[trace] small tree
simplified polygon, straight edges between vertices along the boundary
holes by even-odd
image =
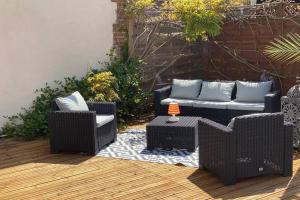
[[[207,41],[212,37],[219,35],[221,31],[223,22],[227,10],[234,6],[241,4],[244,0],[167,0],[160,4],[153,0],[128,0],[126,10],[128,15],[134,23],[143,25],[143,30],[134,36],[133,42],[129,37],[130,56],[136,58],[144,63],[147,63],[148,59],[155,55],[155,53],[175,39],[182,39],[187,41],[186,45],[178,52],[174,53],[168,60],[164,60],[159,66],[161,66],[161,70],[156,73],[155,77],[150,77],[146,82],[153,81],[150,90],[154,88],[156,81],[160,79],[160,74],[166,71],[181,58],[189,56],[189,53],[185,52],[190,43],[193,43],[197,41]],[[164,32],[164,28],[171,28],[175,31],[169,32]],[[141,46],[143,47],[141,52]]]

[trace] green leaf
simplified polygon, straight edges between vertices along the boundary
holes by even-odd
[[[285,37],[281,36],[280,38],[276,38],[275,40],[265,47],[264,53],[272,59],[283,63],[291,64],[295,63],[300,62],[300,35],[296,33],[290,33]]]

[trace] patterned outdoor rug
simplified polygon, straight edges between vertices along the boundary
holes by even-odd
[[[198,167],[198,152],[197,150],[193,153],[188,152],[187,150],[171,149],[165,150],[158,148],[150,151],[146,149],[146,134],[145,130],[130,130],[127,132],[122,134],[118,134],[118,137],[116,142],[110,145],[99,152],[97,156],[118,158],[122,159],[133,160],[137,160],[151,162],[170,164],[180,164],[191,167]]]

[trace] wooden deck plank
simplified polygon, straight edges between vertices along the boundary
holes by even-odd
[[[41,169],[36,172],[32,173],[25,174],[22,176],[18,176],[13,179],[7,179],[4,181],[0,181],[4,185],[0,187],[0,194],[8,193],[12,193],[15,191],[20,191],[27,188],[33,188],[37,186],[42,184],[56,182],[58,183],[73,176],[85,175],[89,174],[93,175],[97,170],[101,170],[105,173],[105,169],[109,169],[110,172],[113,167],[113,161],[108,163],[106,164],[110,164],[105,167],[100,166],[96,163],[90,163],[85,165],[85,167],[82,167],[70,165],[54,166],[50,168],[46,169]],[[124,167],[131,167],[128,165],[124,165]],[[18,177],[22,177],[24,179],[18,179]],[[117,162],[115,162],[117,166]]]
[[[49,154],[48,140],[44,139],[40,139],[28,142],[8,140],[5,144],[5,140],[1,139],[0,144],[0,153],[2,156],[0,159],[0,199],[95,199],[120,199],[124,200],[129,199],[177,199],[300,199],[300,159],[296,157],[293,164],[294,168],[293,177],[289,177],[271,176],[247,179],[240,181],[235,186],[225,186],[213,175],[205,171],[187,167],[144,162],[140,161],[132,161],[109,158],[81,156],[83,155],[62,154],[54,155]]]
[[[45,184],[41,185],[37,188],[31,188],[18,194],[21,196],[25,194],[29,191],[31,191],[31,194],[28,194],[29,197],[43,195],[44,197],[55,198],[58,196],[63,195],[65,199],[73,195],[79,196],[81,192],[89,192],[94,189],[103,194],[105,188],[110,187],[119,182],[114,181],[116,176],[120,179],[129,179],[134,180],[134,174],[143,174],[143,171],[133,170],[129,168],[127,170],[123,170],[117,168],[113,173],[111,168],[104,172],[106,176],[101,176],[99,179],[97,175],[100,173],[103,173],[103,170],[99,171],[95,171],[94,173],[90,173],[87,175],[81,175],[73,176],[58,182],[49,182]],[[120,171],[124,174],[117,176],[119,171]],[[148,179],[149,176],[142,175]],[[86,187],[87,184],[90,187]],[[121,166],[124,167],[126,166]]]

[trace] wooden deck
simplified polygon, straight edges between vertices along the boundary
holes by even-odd
[[[66,154],[54,155],[49,154],[47,139],[41,139],[33,141],[26,142],[6,140],[0,140],[0,200],[7,199],[11,200],[20,199],[103,199],[196,199],[291,199],[300,199],[300,159],[295,158],[294,163],[294,176],[287,178],[277,176],[256,178],[239,181],[237,185],[224,187],[212,174],[193,168],[136,161],[130,161],[107,158],[82,156]]]

